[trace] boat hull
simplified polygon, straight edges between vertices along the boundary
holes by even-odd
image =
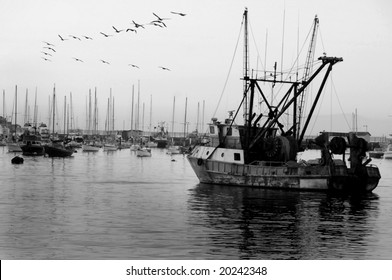
[[[61,147],[51,146],[45,146],[45,153],[50,157],[67,157],[72,156],[73,152],[74,154],[74,149],[70,148]]]
[[[305,166],[297,165],[299,166],[279,165],[275,166],[269,165],[257,165],[229,163],[213,160],[209,160],[188,156],[188,160],[201,183],[229,185],[279,189],[288,189],[322,191],[334,190],[339,191],[351,191],[370,192],[377,186],[380,176],[378,169],[372,167],[366,168],[367,174],[361,178],[349,173],[346,166],[342,165],[331,167],[327,165]]]
[[[82,145],[82,151],[85,152],[98,152],[100,148],[96,146],[88,145]]]
[[[22,152],[23,155],[30,156],[42,156],[46,153],[45,152],[44,146],[43,146],[39,144],[29,144],[21,146]]]

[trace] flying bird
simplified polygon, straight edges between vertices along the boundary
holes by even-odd
[[[100,61],[103,63],[107,64],[111,64],[110,63],[106,61],[101,59]]]
[[[69,37],[73,37],[71,38],[81,41],[81,39],[80,38],[73,35],[69,35]]]
[[[102,32],[100,32],[102,35],[106,37],[113,36],[113,35],[106,34]]]
[[[133,24],[134,24],[135,28],[140,28],[138,27],[146,28],[141,24],[139,24],[132,20]]]
[[[52,55],[52,54],[44,52],[41,52],[45,55],[53,56]]]
[[[45,46],[44,48],[46,48],[54,52],[56,52],[56,50],[50,47]]]
[[[137,33],[137,30],[130,28],[129,28],[125,30],[127,31],[125,32],[131,31]]]
[[[85,62],[83,60],[73,57],[74,60],[78,62]]]
[[[127,64],[130,66],[135,68],[139,68],[139,66],[132,64]]]
[[[163,28],[163,27],[167,27],[165,23],[162,21],[157,20],[150,22],[150,24]]]
[[[157,17],[158,20],[161,21],[165,20],[169,20],[171,18],[162,18],[157,15],[158,14],[153,13],[154,16]]]
[[[181,16],[186,16],[186,14],[184,13],[179,12],[175,12],[171,11],[172,14],[175,14]]]
[[[88,36],[82,35],[85,39],[90,40],[94,40],[92,38]]]
[[[62,37],[62,36],[58,34],[59,37],[62,41],[69,40]]]
[[[165,67],[159,66],[159,68],[163,69],[161,70],[172,71],[170,69]]]
[[[125,30],[123,29],[119,30],[114,26],[111,27],[115,30],[116,33],[120,33],[121,32]]]
[[[48,42],[44,41],[42,42],[44,43],[48,46],[54,46],[52,47],[56,46]]]
[[[43,57],[40,58],[45,59],[43,60],[47,61],[51,62],[51,60],[47,58]]]

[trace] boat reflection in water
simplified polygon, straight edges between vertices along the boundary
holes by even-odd
[[[191,230],[205,231],[206,238],[199,240],[201,248],[210,248],[209,255],[222,257],[220,251],[224,251],[228,258],[255,259],[363,259],[368,256],[372,249],[366,245],[366,240],[374,236],[375,222],[379,212],[379,197],[375,194],[365,194],[360,197],[345,197],[319,192],[304,192],[281,190],[250,188],[204,184],[200,184],[190,191],[188,206],[190,211],[189,222]]]

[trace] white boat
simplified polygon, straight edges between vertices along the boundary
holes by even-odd
[[[152,148],[156,148],[158,145],[158,143],[151,141],[150,141],[146,143],[146,147]]]
[[[168,146],[167,154],[172,155],[178,154],[182,154],[182,152],[180,146],[170,146],[169,148]]]
[[[142,148],[141,148],[137,150],[136,151],[136,156],[139,157],[151,157],[151,149],[149,148],[144,147]]]
[[[392,144],[388,144],[386,151],[384,153],[383,158],[386,159],[392,159]]]
[[[112,144],[104,144],[103,146],[103,150],[106,151],[117,151],[118,149],[118,147],[116,145]]]
[[[19,143],[7,143],[8,151],[11,152],[22,152],[22,150]]]
[[[134,144],[130,146],[130,151],[136,151],[140,149],[141,148],[140,145],[136,144]]]
[[[95,152],[99,151],[100,148],[92,144],[83,144],[82,147],[82,151],[85,152]]]

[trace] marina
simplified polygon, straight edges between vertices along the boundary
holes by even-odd
[[[5,147],[0,147],[0,178],[2,191],[0,195],[0,259],[368,259],[389,259],[392,248],[392,229],[388,225],[392,217],[392,177],[391,172],[392,160],[374,159],[382,175],[379,185],[373,193],[360,196],[338,196],[328,193],[247,188],[199,183],[184,155],[166,155],[166,149],[152,149],[152,157],[138,157],[128,149],[106,152],[102,150],[93,153],[78,151],[68,158],[26,157],[24,163],[19,165],[10,164],[15,153],[9,153]]]

